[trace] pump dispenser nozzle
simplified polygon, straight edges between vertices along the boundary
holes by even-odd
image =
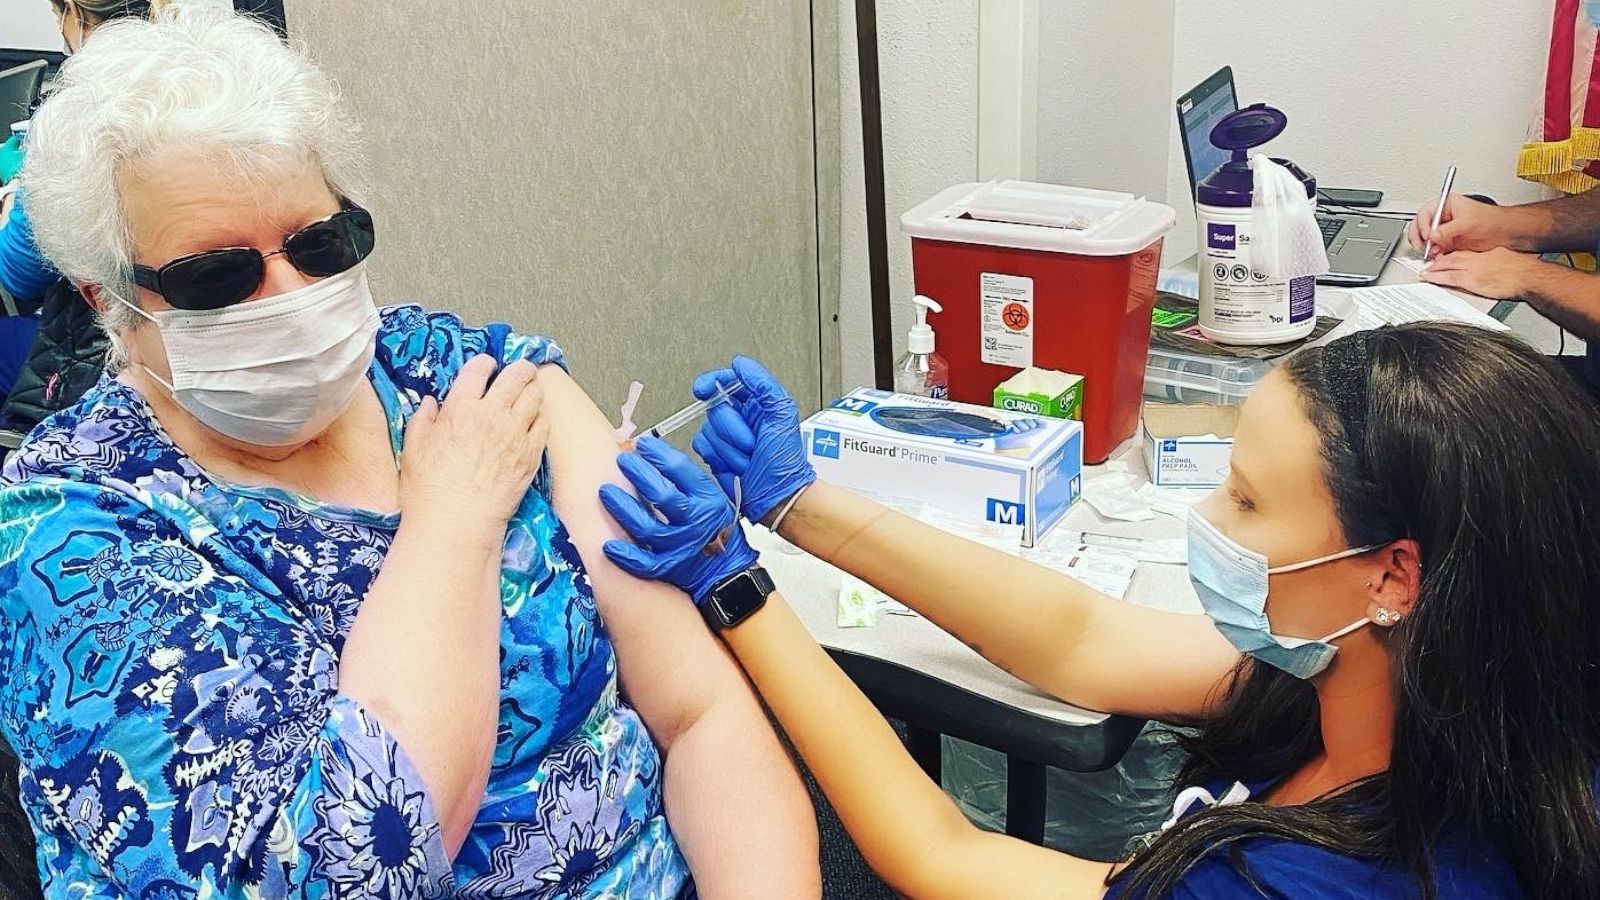
[[[916,295],[911,299],[915,305],[917,318],[908,335],[908,351],[914,354],[929,354],[934,351],[936,343],[934,331],[927,321],[928,312],[942,312],[942,306],[931,298],[923,295]]]
[[[895,388],[898,393],[941,398],[948,397],[949,381],[948,365],[935,351],[935,334],[927,319],[929,312],[942,312],[942,306],[931,298],[917,294],[912,299],[916,313],[916,321],[908,333],[908,352],[896,363]]]

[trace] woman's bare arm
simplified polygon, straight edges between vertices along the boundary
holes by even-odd
[[[914,609],[1011,674],[1059,698],[1090,709],[1151,718],[1192,719],[1202,716],[1223,698],[1218,688],[1238,664],[1239,654],[1204,616],[1164,612],[1118,601],[1061,574],[949,534],[833,486],[818,482],[805,492],[782,523],[782,536],[822,559],[862,579]]]

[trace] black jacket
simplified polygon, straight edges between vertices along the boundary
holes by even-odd
[[[51,414],[76,402],[102,376],[109,342],[95,320],[94,311],[67,279],[61,279],[47,291],[41,305],[37,335],[15,383],[0,412],[4,427],[26,431]]]

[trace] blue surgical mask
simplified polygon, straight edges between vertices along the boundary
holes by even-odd
[[[1363,618],[1318,640],[1274,635],[1265,612],[1270,575],[1299,571],[1370,552],[1378,546],[1354,548],[1295,564],[1270,568],[1266,557],[1231,540],[1196,511],[1188,515],[1188,548],[1190,577],[1205,610],[1219,631],[1240,651],[1304,680],[1321,673],[1331,662],[1338,648],[1330,642],[1368,625],[1371,619]]]

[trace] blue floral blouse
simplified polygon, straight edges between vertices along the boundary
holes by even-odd
[[[619,698],[614,655],[577,553],[552,509],[543,476],[511,519],[504,548],[500,731],[483,807],[451,868],[427,790],[412,763],[376,715],[337,693],[342,643],[394,537],[398,517],[327,505],[281,491],[232,485],[211,477],[171,442],[136,390],[107,378],[77,405],[42,424],[5,466],[0,490],[0,728],[21,759],[21,798],[39,837],[38,858],[48,896],[169,900],[206,897],[411,898],[672,898],[691,891],[687,867],[663,817],[661,759],[637,714]],[[454,316],[403,306],[385,310],[370,378],[386,411],[396,455],[407,419],[423,396],[444,397],[463,360],[479,353],[560,363],[561,353],[548,339],[513,335],[503,326],[468,330]]]

